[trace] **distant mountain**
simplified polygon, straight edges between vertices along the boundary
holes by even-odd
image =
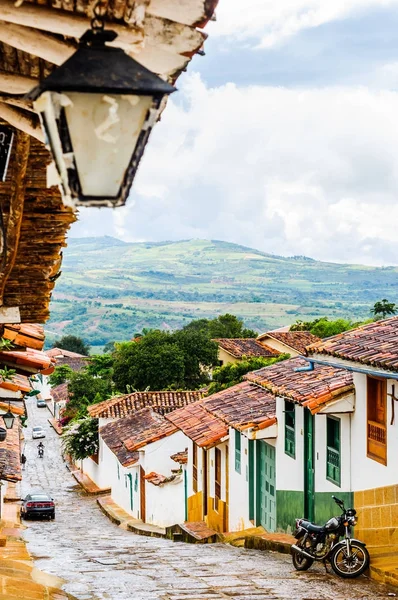
[[[358,319],[370,317],[369,311],[376,300],[386,298],[394,302],[398,301],[398,267],[381,268],[320,262],[304,256],[287,257],[275,256],[250,248],[223,241],[192,240],[139,243],[129,243],[107,236],[77,239],[71,238],[64,252],[62,275],[57,284],[51,308],[52,317],[46,329],[54,333],[49,335],[72,333],[81,336],[92,345],[102,345],[108,341],[127,339],[145,327],[168,329],[178,328],[195,318],[209,318],[229,311],[243,318],[247,326],[260,331],[294,322],[297,318],[310,319],[325,315],[335,318],[341,316]]]

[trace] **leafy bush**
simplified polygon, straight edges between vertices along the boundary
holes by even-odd
[[[70,426],[67,427],[62,435],[62,445],[64,452],[76,460],[81,460],[97,453],[99,448],[98,433],[98,419],[94,419],[89,417],[86,417],[73,422]]]

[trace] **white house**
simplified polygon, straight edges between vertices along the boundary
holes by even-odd
[[[397,457],[398,453],[398,317],[374,322],[330,338],[308,348],[308,363],[315,368],[320,365],[329,365],[341,367],[352,373],[356,396],[355,412],[351,416],[351,488],[353,492],[355,507],[360,515],[356,535],[372,546],[391,546],[391,555],[396,556],[398,549],[398,496],[396,492],[398,485]],[[390,560],[389,571],[393,568]],[[388,574],[384,580],[390,581]]]
[[[111,498],[135,518],[162,527],[182,523],[185,519],[185,479],[183,463],[179,457],[185,450],[187,443],[186,436],[162,416],[149,408],[144,408],[131,415],[109,423],[100,429],[100,446],[97,473],[97,480],[105,487],[111,487]]]
[[[321,339],[307,331],[289,331],[288,326],[277,330],[267,332],[259,335],[257,340],[271,349],[281,354],[284,353],[288,354],[292,357],[300,356],[305,352],[305,348],[309,345],[321,340]]]
[[[203,392],[197,391],[150,391],[148,392],[135,392],[131,394],[121,395],[90,406],[87,409],[90,416],[99,419],[99,427],[100,431],[107,424],[134,414],[138,411],[144,408],[151,408],[159,414],[164,415],[198,400],[203,397]],[[107,466],[103,464],[101,460],[102,452],[102,441],[100,437],[99,444],[99,456],[95,456],[87,458],[83,461],[79,461],[78,465],[84,473],[94,481],[98,487],[103,489],[110,487],[110,478],[107,473]],[[176,453],[182,449],[180,448],[175,451]]]

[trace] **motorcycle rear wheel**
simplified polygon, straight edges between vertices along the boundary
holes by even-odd
[[[369,567],[370,559],[368,551],[364,545],[356,541],[351,541],[351,555],[348,556],[346,546],[341,546],[334,552],[330,558],[331,566],[337,575],[343,578],[356,578],[365,572]]]
[[[309,569],[312,565],[314,561],[314,560],[307,557],[295,551],[292,551],[292,560],[294,568],[299,571],[305,571]]]

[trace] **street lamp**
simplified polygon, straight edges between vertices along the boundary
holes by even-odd
[[[9,430],[13,428],[15,417],[10,410],[10,404],[8,410],[5,414],[2,415],[2,416],[6,429]]]
[[[83,34],[77,52],[28,94],[34,101],[34,107],[39,114],[46,139],[46,144],[53,155],[57,176],[65,204],[76,206],[119,206],[125,203],[152,128],[159,117],[162,99],[176,89],[172,86],[128,56],[122,49],[105,45],[118,37],[114,31],[104,31],[103,16],[92,20],[92,29]]]

